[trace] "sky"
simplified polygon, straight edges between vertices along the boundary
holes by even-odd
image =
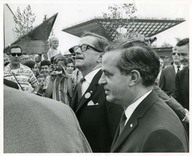
[[[37,0],[29,1],[17,0],[5,1],[10,7],[15,14],[17,7],[19,7],[22,11],[29,3],[33,12],[36,16],[36,20],[33,26],[36,26],[42,23],[44,15],[47,15],[47,19],[55,14],[55,13],[59,13],[58,14],[57,18],[53,27],[54,33],[60,40],[60,44],[58,49],[64,53],[67,49],[77,44],[78,44],[79,38],[69,34],[62,31],[62,29],[100,16],[101,17],[103,12],[108,12],[108,6],[116,4],[129,3],[136,3],[137,11],[134,15],[142,18],[146,17],[151,18],[156,18],[160,19],[165,18],[173,19],[180,18],[184,18],[186,21],[155,36],[158,38],[155,44],[159,46],[166,42],[172,45],[176,45],[176,38],[182,38],[189,37],[189,18],[190,20],[189,13],[190,0],[128,0],[124,1],[118,0],[76,0],[64,0],[60,1],[60,0],[55,1],[51,0]]]

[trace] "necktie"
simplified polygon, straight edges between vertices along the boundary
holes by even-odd
[[[126,119],[127,119],[125,113],[125,111],[122,115],[120,122],[120,126],[119,135],[121,134],[125,125]]]
[[[80,81],[77,85],[77,89],[78,97],[78,103],[80,101],[82,94],[82,84],[85,80],[84,76],[83,79],[82,77]]]
[[[180,66],[178,64],[177,68],[177,72],[181,71],[180,70]]]

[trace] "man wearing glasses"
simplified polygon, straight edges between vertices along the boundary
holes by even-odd
[[[37,93],[39,89],[39,84],[36,78],[31,69],[26,66],[22,64],[21,63],[22,54],[22,50],[20,46],[16,45],[12,45],[9,50],[9,52],[10,64],[4,67],[4,79],[6,79],[14,82],[18,84],[20,90],[22,90],[28,92],[32,92],[36,94],[38,94]]]
[[[183,66],[180,61],[180,54],[177,50],[177,47],[174,47],[172,51],[172,53],[173,65],[170,66],[162,70],[162,72],[160,78],[159,85],[162,90],[168,95],[169,95],[169,96],[173,94],[175,90],[175,79],[177,72],[183,69]]]
[[[103,37],[93,33],[87,32],[82,37],[78,45],[71,48],[68,50],[75,56],[75,63],[77,68],[82,72],[83,78],[76,86],[71,106],[75,113],[79,121],[81,127],[94,153],[95,152],[109,152],[112,141],[122,113],[122,108],[117,105],[114,105],[106,101],[105,92],[103,86],[99,85],[98,82],[100,78],[102,73],[101,68],[102,55],[106,46],[108,45],[107,39]]]

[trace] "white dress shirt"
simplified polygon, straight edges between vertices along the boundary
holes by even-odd
[[[93,78],[96,74],[101,68],[98,68],[92,71],[84,77],[85,79],[85,80],[82,84],[82,89],[81,87],[82,91],[82,96],[88,88]]]
[[[175,72],[176,74],[178,69],[176,64],[173,64]],[[183,65],[181,63],[179,70],[180,72],[183,68]]]
[[[149,91],[142,96],[137,100],[126,108],[125,113],[126,118],[127,118],[125,122],[125,126],[127,122],[133,113],[134,111],[141,102],[150,94],[152,90],[151,90]]]

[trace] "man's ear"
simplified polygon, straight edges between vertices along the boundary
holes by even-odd
[[[102,62],[102,59],[103,53],[99,53],[98,57],[97,58],[97,62],[100,63]]]
[[[137,70],[132,70],[130,74],[131,77],[129,85],[131,86],[135,86],[133,85],[139,84],[137,83],[141,81],[141,76],[139,71]]]

